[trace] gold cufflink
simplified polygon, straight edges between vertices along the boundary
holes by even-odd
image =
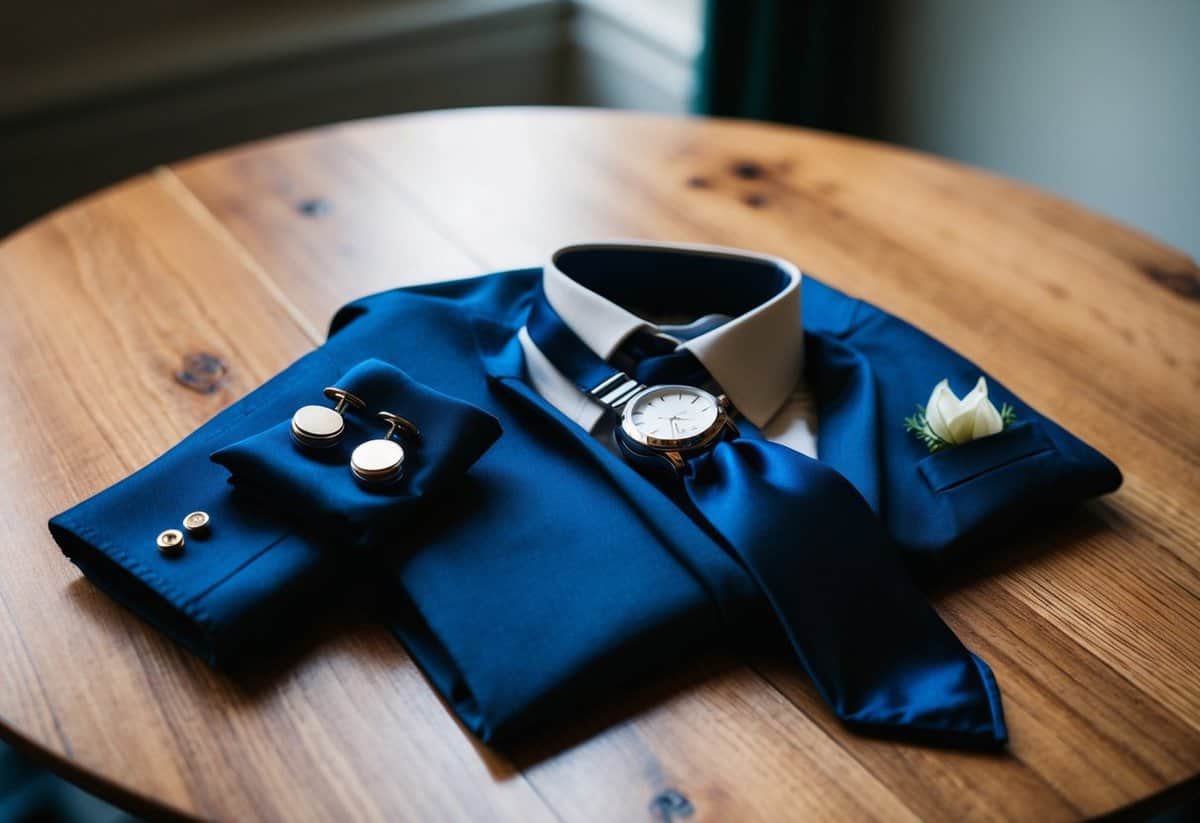
[[[190,534],[201,536],[207,533],[210,521],[210,517],[205,511],[194,511],[185,516],[183,520],[184,529]]]
[[[377,416],[389,426],[385,438],[368,441],[355,448],[351,456],[350,464],[353,475],[359,480],[372,485],[381,485],[394,482],[401,476],[405,457],[404,447],[394,439],[398,435],[414,440],[421,435],[417,426],[405,418],[386,411],[380,411]]]
[[[334,446],[340,440],[345,428],[345,422],[342,414],[346,409],[359,410],[365,409],[365,403],[357,396],[343,389],[328,386],[324,391],[325,396],[336,402],[336,407],[332,408],[314,405],[306,405],[297,410],[292,417],[291,428],[293,439],[302,446],[318,449]]]
[[[182,553],[184,549],[185,541],[183,533],[177,529],[168,529],[160,533],[156,540],[158,551],[165,556],[170,557],[175,557]]]

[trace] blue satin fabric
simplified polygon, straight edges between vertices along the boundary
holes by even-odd
[[[831,708],[849,727],[878,734],[916,736],[946,744],[990,747],[1008,739],[998,690],[987,664],[967,651],[912,584],[898,552],[860,492],[834,469],[781,445],[738,437],[692,459],[682,482],[695,511],[728,542],[764,593],[804,667]],[[591,375],[604,372],[604,361],[577,338],[542,296],[535,297],[527,332],[548,360],[575,385],[586,388]],[[699,369],[702,374],[692,385],[705,385],[710,379],[693,355],[683,349],[647,358],[633,370],[644,382],[684,382]]]
[[[720,444],[693,461],[684,482],[698,510],[734,548],[771,603],[803,665],[830,707],[850,728],[876,734],[913,736],[946,744],[985,746],[1003,743],[1007,737],[998,689],[988,665],[966,650],[913,585],[897,551],[857,490],[833,469],[776,443],[741,438]]]
[[[532,299],[525,325],[527,333],[542,352],[554,352],[553,360],[560,372],[585,394],[613,375],[618,366],[609,364],[592,352],[582,340],[562,322],[542,291],[538,290]],[[628,374],[645,385],[674,382],[700,386],[712,381],[707,371],[691,352],[685,349],[662,351],[662,346],[670,345],[658,338],[645,339],[641,333],[634,333],[622,344],[620,354],[623,359],[632,360]],[[639,356],[645,351],[655,351],[647,356]],[[769,299],[774,293],[767,292],[764,299]]]
[[[55,540],[95,584],[214,664],[225,666],[248,660],[312,625],[349,570],[373,582],[387,622],[466,726],[487,741],[553,725],[620,694],[621,687],[683,663],[707,647],[763,634],[767,613],[759,587],[719,541],[610,451],[548,404],[528,385],[517,335],[540,284],[540,270],[530,269],[379,293],[339,310],[327,343],[237,402],[149,465],[51,520]],[[227,470],[209,460],[210,453],[274,427],[368,356],[399,365],[416,381],[497,416],[505,433],[459,481],[422,501],[420,516],[378,538],[375,552],[344,552],[318,528],[230,491]],[[1022,495],[992,499],[991,475],[1019,477],[1029,468],[1032,489],[1042,482],[1038,460],[977,456],[985,470],[927,459],[900,422],[944,375],[961,391],[979,369],[914,329],[808,277],[802,285],[810,383],[819,395],[821,457],[862,490],[893,537],[911,550],[950,552],[970,536],[998,534],[1000,524],[988,515]],[[1115,468],[1032,410],[1018,409],[1068,460],[1060,465],[1067,491],[1050,490],[1058,500],[1112,483]],[[153,539],[195,508],[213,514],[212,534],[174,560],[158,556]],[[954,511],[984,512],[971,532],[936,507],[954,496]],[[701,310],[735,290],[714,271]],[[643,256],[637,280],[654,285],[654,267]],[[892,351],[918,354],[929,362],[897,363]],[[588,271],[621,268],[592,260]]]
[[[546,402],[526,381],[517,331],[526,311],[525,290],[509,279],[496,279],[462,295],[468,314],[513,299],[503,312],[472,321],[481,361],[488,375],[487,407],[501,418],[505,433],[456,489],[453,500],[441,495],[406,534],[409,551],[385,558],[379,578],[396,583],[386,620],[466,725],[484,740],[501,740],[591,711],[598,701],[615,698],[624,684],[642,682],[721,641],[730,627],[753,626],[759,607],[753,583],[727,553],[686,515],[609,450]],[[362,307],[386,317],[396,311],[431,334],[456,334],[453,302],[396,295],[404,307],[375,302]],[[350,348],[365,342],[373,324],[353,320],[336,334]]]
[[[306,521],[341,542],[365,546],[378,543],[382,531],[402,524],[414,515],[412,508],[420,499],[460,478],[502,433],[497,419],[475,406],[427,387],[391,365],[375,359],[360,362],[333,383],[361,398],[368,408],[344,414],[346,429],[338,445],[318,451],[303,449],[291,440],[290,417],[264,431],[215,451],[210,458],[230,471],[230,482],[240,491],[253,495],[261,504]],[[382,487],[367,487],[353,479],[349,466],[351,453],[358,444],[384,436],[385,426],[373,414],[384,409],[413,420],[422,432],[418,439],[404,441],[405,457],[403,475],[397,483]]]

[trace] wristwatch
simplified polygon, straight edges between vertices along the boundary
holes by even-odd
[[[677,476],[686,470],[687,460],[724,439],[737,436],[738,432],[730,414],[730,403],[724,395],[718,397],[702,389],[685,385],[659,385],[644,388],[624,401],[620,410],[620,422],[615,428],[615,437],[620,450],[635,466],[652,470],[669,470]]]

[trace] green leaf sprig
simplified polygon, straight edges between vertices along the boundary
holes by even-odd
[[[904,420],[904,426],[906,431],[912,434],[925,444],[931,454],[955,445],[940,437],[931,429],[927,421],[924,405],[917,405],[915,413]],[[1010,404],[1004,403],[999,411],[1004,430],[1016,422],[1016,411]]]

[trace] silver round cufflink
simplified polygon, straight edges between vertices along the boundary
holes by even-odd
[[[207,534],[210,521],[210,517],[207,512],[201,511],[194,511],[185,516],[182,522],[184,529],[190,534],[198,536],[203,536]]]
[[[165,556],[170,557],[176,557],[184,551],[185,541],[183,533],[177,529],[169,529],[161,532],[156,539],[156,544],[159,552]]]
[[[348,391],[337,387],[327,387],[324,391],[325,396],[336,403],[334,408],[315,405],[306,405],[297,410],[291,419],[291,431],[293,439],[299,444],[308,448],[321,449],[330,447],[339,442],[345,429],[344,411],[349,410],[361,411],[366,405],[359,397]]]
[[[399,436],[410,439],[417,439],[420,435],[418,427],[407,419],[387,411],[380,411],[377,416],[388,425],[388,431],[383,438],[364,442],[354,449],[350,462],[351,470],[356,479],[370,485],[385,485],[395,482],[402,474],[406,454],[403,446],[395,438]]]

